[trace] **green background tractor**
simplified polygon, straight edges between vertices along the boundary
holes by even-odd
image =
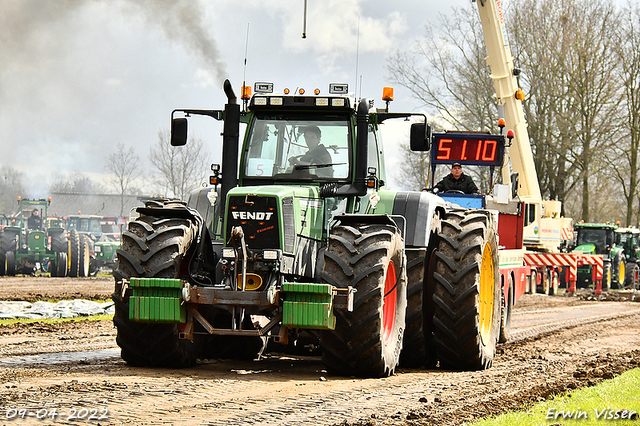
[[[90,276],[94,276],[99,272],[101,268],[113,268],[115,265],[116,250],[120,247],[119,234],[114,222],[110,221],[103,217],[94,215],[71,215],[67,217],[67,229],[69,230],[70,238],[77,238],[70,236],[74,233],[77,233],[78,245],[77,263],[73,263],[70,274],[81,277]],[[113,222],[113,226],[109,223]]]
[[[640,230],[637,228],[619,228],[615,230],[615,245],[623,248],[626,262],[625,268],[626,270],[626,275],[624,283],[625,286],[634,286],[637,290],[638,286],[640,267]]]
[[[2,267],[0,272],[7,275],[14,275],[18,273],[33,274],[39,269],[43,272],[50,272],[52,277],[63,277],[67,275],[69,247],[64,229],[58,221],[49,221],[47,213],[50,200],[41,199],[35,200],[18,198],[19,212],[10,226],[5,227],[0,237],[0,263]]]
[[[593,254],[602,255],[604,259],[603,270],[603,291],[612,287],[619,288],[624,287],[626,276],[626,260],[624,247],[616,243],[616,237],[615,232],[619,227],[613,224],[585,223],[579,223],[574,225],[574,231],[576,234],[576,246],[572,251],[588,254]],[[588,287],[591,283],[592,271],[592,265],[579,266],[577,273],[577,284]]]

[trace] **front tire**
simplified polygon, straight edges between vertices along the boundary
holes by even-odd
[[[122,358],[130,365],[152,367],[184,368],[195,364],[200,346],[194,341],[179,339],[179,324],[138,323],[129,319],[129,297],[121,298],[118,281],[135,277],[179,278],[183,260],[197,234],[197,226],[189,220],[180,218],[163,218],[143,215],[129,223],[128,228],[122,235],[122,246],[117,252],[118,262],[114,276],[116,280],[116,291],[113,296],[115,307],[114,324],[117,329],[116,343],[120,346]]]
[[[435,254],[435,267],[431,275],[431,280],[434,286],[434,318],[436,347],[441,367],[454,370],[477,370],[489,368],[492,364],[499,335],[501,320],[501,304],[496,227],[489,213],[477,210],[458,210],[447,213],[441,222],[442,230],[439,236],[438,248]]]
[[[329,239],[329,245],[324,255],[324,265],[321,275],[323,281],[339,288],[352,287],[356,289],[353,312],[335,311],[336,323],[335,329],[321,332],[322,359],[329,370],[342,375],[365,377],[382,377],[392,375],[398,365],[403,342],[407,301],[406,259],[404,253],[404,245],[399,230],[392,225],[372,224],[368,225],[339,225],[333,229]]]

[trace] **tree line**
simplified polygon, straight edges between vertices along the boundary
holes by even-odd
[[[638,225],[640,218],[639,164],[640,134],[640,7],[632,0],[620,9],[611,3],[585,0],[563,0],[556,2],[534,2],[523,0],[511,0],[504,11],[506,28],[515,66],[521,71],[517,79],[527,95],[523,105],[542,197],[562,201],[565,215],[576,220],[605,222],[618,220],[627,225]],[[486,49],[476,4],[471,7],[455,9],[451,15],[442,17],[435,23],[427,23],[424,35],[410,51],[398,51],[390,58],[388,68],[394,82],[410,89],[430,114],[432,125],[450,130],[497,131],[498,110],[489,68],[485,63]],[[413,153],[405,147],[400,179],[418,189],[424,186],[429,171],[425,153]]]
[[[170,136],[167,130],[162,129],[158,133],[157,143],[151,147],[148,153],[148,159],[151,166],[151,170],[146,170],[135,148],[118,142],[114,151],[108,157],[104,165],[105,177],[101,183],[82,173],[75,171],[68,174],[55,176],[48,188],[49,193],[96,194],[110,193],[121,195],[120,216],[125,215],[125,195],[148,195],[153,193],[186,200],[191,192],[203,184],[208,175],[209,153],[201,139],[191,138],[186,147],[174,147],[170,145]],[[0,211],[8,214],[12,213],[18,196],[29,197],[29,191],[24,182],[24,175],[9,165],[1,165],[0,170]]]

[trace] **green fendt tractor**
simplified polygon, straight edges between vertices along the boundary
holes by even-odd
[[[463,210],[428,192],[393,191],[386,187],[384,156],[378,128],[387,119],[421,116],[420,122],[411,125],[410,142],[413,150],[427,151],[431,144],[431,132],[424,115],[374,110],[366,99],[358,101],[348,95],[346,85],[331,85],[327,95],[274,94],[270,83],[257,83],[246,108],[241,110],[228,80],[224,86],[228,101],[224,110],[177,110],[172,113],[171,145],[178,146],[187,142],[187,117],[202,115],[224,120],[222,166],[212,165],[211,186],[194,193],[188,204],[176,201],[151,201],[136,209],[138,217],[130,221],[117,254],[114,321],[123,359],[131,365],[177,367],[193,365],[197,358],[257,358],[262,350],[298,351],[309,348],[320,353],[330,372],[373,378],[392,374],[400,363],[409,366],[439,366],[451,369],[485,369],[492,364],[500,327],[500,281],[498,277],[498,251],[495,218],[487,209]],[[244,140],[239,153],[239,123],[247,124]]]
[[[34,200],[18,198],[19,212],[10,225],[4,228],[0,237],[0,273],[12,276],[18,273],[33,274],[39,269],[43,272],[49,272],[54,277],[63,277],[67,275],[67,267],[69,246],[65,232],[59,221],[47,221],[47,210],[51,200],[42,199]]]
[[[597,254],[603,256],[603,282],[602,286],[603,290],[607,290],[613,287],[620,288],[624,287],[626,276],[626,259],[623,246],[616,244],[616,239],[615,232],[618,228],[618,225],[611,224],[587,223],[579,223],[574,225],[574,231],[576,235],[576,246],[572,251],[588,254]],[[577,272],[577,284],[588,287],[591,283],[592,279],[592,265],[579,266]]]

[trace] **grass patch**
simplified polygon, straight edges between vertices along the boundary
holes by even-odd
[[[571,391],[530,407],[526,411],[509,413],[477,422],[465,424],[475,426],[525,426],[558,425],[564,426],[605,424],[626,425],[640,425],[638,418],[640,411],[640,368],[634,368],[617,377],[603,382],[595,386]],[[635,420],[623,419],[623,410],[636,413]]]
[[[8,326],[13,325],[19,323],[23,323],[27,324],[32,323],[42,323],[51,324],[69,322],[92,321],[102,321],[107,320],[111,321],[113,318],[113,314],[102,314],[104,315],[85,316],[81,316],[73,318],[53,318],[31,319],[0,319],[0,326]]]

